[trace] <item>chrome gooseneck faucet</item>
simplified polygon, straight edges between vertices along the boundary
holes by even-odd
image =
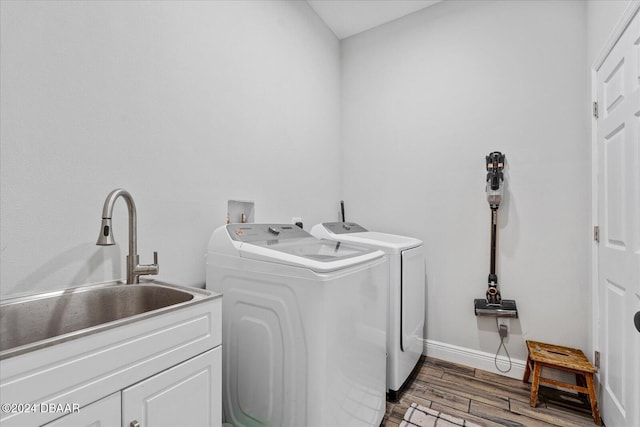
[[[121,195],[127,204],[129,221],[129,253],[127,257],[127,284],[134,284],[139,283],[139,276],[144,275],[153,275],[158,274],[159,270],[157,252],[154,252],[154,264],[142,265],[138,264],[139,258],[137,251],[137,231],[136,210],[134,201],[130,193],[123,189],[114,189],[107,197],[104,204],[102,215],[102,220],[100,233],[96,244],[102,246],[109,246],[115,244],[112,227],[112,215],[114,204]]]

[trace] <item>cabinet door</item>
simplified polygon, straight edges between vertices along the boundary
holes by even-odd
[[[219,346],[139,383],[122,391],[122,426],[127,427],[131,426],[150,427],[168,427],[183,426],[200,427],[221,426],[222,419],[221,408],[221,347]]]
[[[107,427],[118,426],[121,421],[121,393],[117,392],[96,402],[80,408],[78,412],[72,413],[44,425],[43,427]]]

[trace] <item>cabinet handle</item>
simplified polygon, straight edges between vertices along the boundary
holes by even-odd
[[[136,420],[130,422],[130,427],[140,427],[140,423]]]

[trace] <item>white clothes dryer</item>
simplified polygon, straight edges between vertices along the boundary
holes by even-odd
[[[318,224],[312,227],[311,234],[318,238],[360,245],[385,251],[389,258],[389,316],[387,336],[388,361],[387,366],[387,387],[389,400],[396,400],[400,391],[416,366],[423,352],[424,340],[425,305],[425,270],[423,248],[423,242],[415,238],[369,231],[363,227],[353,222],[333,222]]]
[[[318,240],[297,226],[285,224],[230,224],[216,229],[210,239],[207,258],[206,288],[222,293],[223,371],[223,407],[226,421],[236,426],[379,426],[385,413],[386,328],[389,263],[383,251]]]

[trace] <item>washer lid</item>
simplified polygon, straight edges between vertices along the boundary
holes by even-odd
[[[318,240],[305,231],[294,225],[288,224],[231,224],[226,227],[232,239],[241,242],[239,252],[241,257],[306,268],[319,272],[328,272],[350,267],[365,262],[383,257],[385,253],[369,248],[364,248],[327,240]]]
[[[347,223],[338,222],[334,223],[323,223],[312,228],[312,232],[316,237],[333,239],[345,242],[364,245],[384,250],[388,252],[398,252],[423,245],[422,241],[418,239],[410,237],[372,231],[368,231],[362,227],[355,223]],[[325,229],[324,233],[322,228]]]

